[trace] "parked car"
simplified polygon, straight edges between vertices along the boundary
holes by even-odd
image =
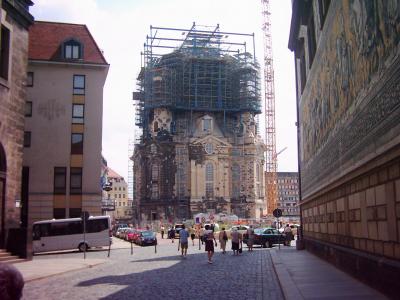
[[[119,238],[124,239],[125,239],[125,237],[128,231],[132,229],[128,227],[129,228],[123,228],[121,229],[119,234]]]
[[[139,235],[140,234],[140,230],[136,229],[131,229],[126,235],[126,240],[130,242],[135,242]]]
[[[135,243],[141,246],[152,245],[157,245],[157,241],[156,234],[155,232],[146,230],[147,231],[143,231],[139,232],[138,236]]]
[[[269,228],[259,228],[254,230],[254,245],[260,245],[265,248],[267,247],[270,248],[274,245],[277,244],[284,244],[285,239],[285,235],[279,232],[277,229],[268,227]],[[246,232],[243,236],[243,243],[247,245],[248,237],[247,233]]]
[[[121,238],[121,235],[124,230],[128,228],[129,227],[122,227],[117,230],[116,231],[115,236],[119,238]]]
[[[114,225],[113,229],[113,233],[116,237],[116,234],[118,230],[123,228],[127,228],[129,227],[128,224],[121,224],[123,223]]]

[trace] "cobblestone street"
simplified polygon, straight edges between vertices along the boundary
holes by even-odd
[[[218,249],[214,256],[214,264],[209,266],[203,246],[199,251],[198,245],[189,247],[187,259],[182,259],[177,251],[177,241],[173,243],[162,239],[155,254],[154,247],[135,247],[131,256],[129,247],[121,247],[111,251],[111,256],[106,263],[90,268],[29,282],[24,286],[24,299],[168,299],[283,299],[282,294],[273,267],[269,250],[258,248],[252,253],[248,253],[246,247],[241,256],[232,256],[231,251],[224,255]],[[35,256],[35,260],[53,259],[56,263],[56,258],[83,257],[83,253],[67,253],[63,254]],[[106,258],[107,251],[91,251],[87,253],[87,258]],[[118,241],[119,246],[123,242]]]

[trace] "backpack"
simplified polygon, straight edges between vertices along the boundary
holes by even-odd
[[[223,240],[225,241],[229,240],[228,239],[226,232],[224,232],[223,236]]]

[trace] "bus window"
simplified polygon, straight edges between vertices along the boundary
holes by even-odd
[[[33,240],[40,240],[41,235],[40,232],[40,225],[38,224],[36,225],[34,225],[33,228]]]
[[[51,236],[66,235],[68,234],[68,223],[61,223],[56,222],[58,223],[53,223],[51,224],[50,233]]]
[[[68,233],[71,234],[82,234],[83,232],[82,222],[80,221],[76,221],[74,222],[70,222],[68,225]]]
[[[100,232],[108,229],[108,219],[89,219],[86,225],[86,230],[89,234],[90,233]]]

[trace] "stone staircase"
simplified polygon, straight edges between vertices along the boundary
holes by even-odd
[[[10,263],[12,264],[27,261],[24,259],[22,259],[17,256],[15,256],[8,252],[4,249],[0,249],[0,263]]]

